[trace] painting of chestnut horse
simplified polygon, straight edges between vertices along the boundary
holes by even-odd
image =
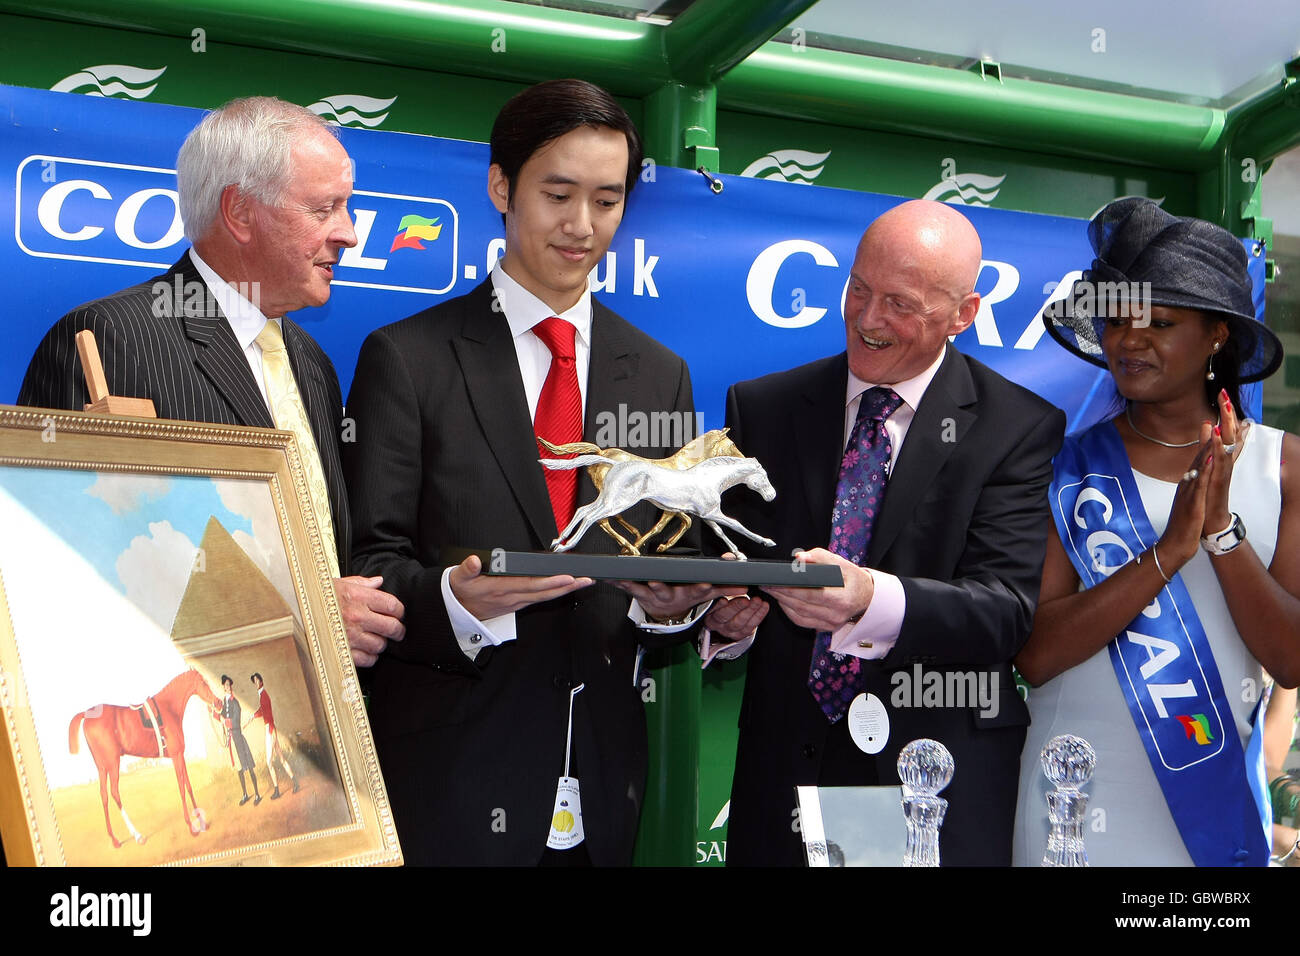
[[[123,806],[119,791],[119,764],[124,755],[147,757],[169,757],[173,764],[182,806],[182,815],[193,837],[207,828],[202,810],[196,804],[185,761],[185,742],[182,722],[187,703],[196,694],[212,709],[221,707],[218,699],[198,671],[191,669],[171,680],[162,690],[138,706],[103,704],[77,714],[69,725],[69,751],[76,755],[79,747],[79,730],[83,729],[89,751],[97,767],[106,828],[115,849],[121,846],[112,829],[108,804],[109,792],[136,843],[145,843],[145,837],[136,829]]]

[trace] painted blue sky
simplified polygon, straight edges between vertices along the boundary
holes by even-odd
[[[241,530],[251,534],[253,529],[249,519],[226,508],[210,478],[203,476],[159,476],[38,468],[0,466],[0,486],[87,560],[117,590],[126,595],[127,587],[118,574],[117,559],[137,537],[150,537],[150,523],[166,521],[198,546],[210,516],[214,516],[231,533]],[[100,484],[98,493],[94,490],[102,477],[112,484],[111,490]]]

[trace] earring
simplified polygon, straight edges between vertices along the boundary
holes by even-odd
[[[1206,381],[1215,381],[1215,374],[1213,370],[1213,362],[1214,352],[1217,352],[1220,347],[1220,343],[1216,342],[1212,344],[1214,351],[1209,358],[1207,368]]]

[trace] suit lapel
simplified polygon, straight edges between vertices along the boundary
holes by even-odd
[[[182,316],[186,336],[194,345],[192,352],[195,365],[227,402],[240,425],[274,428],[270,413],[254,379],[246,358],[220,308],[207,289],[187,254],[177,266],[185,288],[193,288],[192,282],[204,289],[204,307],[185,309],[183,301],[176,301],[177,314]]]
[[[791,410],[793,420],[787,433],[799,436],[791,453],[798,459],[803,483],[804,496],[819,543],[829,541],[834,496],[844,449],[844,400],[848,376],[847,354],[840,354],[823,374],[818,374],[807,384],[804,394],[806,407]]]
[[[463,374],[471,405],[485,440],[505,475],[537,539],[546,547],[558,534],[547,488],[538,459],[537,445],[510,330],[504,314],[492,308],[492,287],[490,279],[464,298],[461,334],[451,342]]]
[[[635,388],[640,355],[624,335],[622,327],[608,318],[610,311],[593,297],[592,302],[593,311],[590,352],[585,406],[584,441],[594,442],[600,430],[597,417],[602,411],[617,414],[619,401],[634,409],[641,408],[641,397]],[[597,492],[587,472],[584,468],[580,473],[578,496],[579,506],[594,499]]]
[[[925,393],[908,430],[904,444],[886,488],[880,514],[873,530],[867,561],[868,566],[878,567],[882,557],[911,518],[920,500],[955,448],[958,440],[978,417],[971,407],[976,401],[974,385],[964,358],[949,344],[945,359]]]
[[[318,420],[316,416],[322,409],[313,409],[310,396],[317,394],[328,394],[329,390],[322,371],[317,363],[303,360],[303,354],[307,333],[297,324],[286,318],[281,321],[290,365],[301,396],[308,415],[315,425]]]

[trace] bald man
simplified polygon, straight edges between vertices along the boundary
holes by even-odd
[[[971,326],[980,305],[974,286],[981,262],[981,243],[972,225],[954,207],[915,200],[893,208],[873,222],[858,244],[845,303],[847,352],[730,388],[726,422],[739,446],[763,462],[779,494],[771,504],[747,495],[728,505],[743,524],[777,541],[776,558],[807,548],[806,561],[839,565],[846,581],[842,589],[769,589],[713,608],[702,656],[749,656],[728,835],[728,864],[799,865],[803,855],[794,787],[896,784],[899,749],[922,736],[941,741],[954,756],[955,775],[943,795],[950,803],[940,836],[943,865],[1010,865],[1019,761],[1029,716],[1012,680],[1010,662],[1028,637],[1037,599],[1048,511],[1046,491],[1066,420],[1060,410],[954,349],[947,339]]]

